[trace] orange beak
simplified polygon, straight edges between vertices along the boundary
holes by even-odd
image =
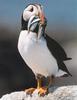
[[[45,17],[42,11],[40,14],[39,12],[39,16],[41,21],[40,21],[42,25],[43,25],[45,21]]]

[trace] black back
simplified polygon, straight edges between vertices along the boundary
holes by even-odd
[[[72,58],[68,58],[67,55],[64,50],[59,43],[55,41],[55,40],[51,38],[46,34],[46,37],[45,37],[47,41],[47,45],[50,50],[51,52],[52,50],[52,53],[57,60],[59,61],[70,60]]]

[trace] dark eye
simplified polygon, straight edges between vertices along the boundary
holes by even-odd
[[[33,6],[30,10],[30,12],[33,12]]]

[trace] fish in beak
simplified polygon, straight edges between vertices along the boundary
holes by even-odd
[[[45,25],[46,19],[43,13],[43,11],[42,11],[37,14],[39,15],[34,15],[30,17],[28,24],[28,28],[27,26],[28,30],[28,34],[31,30],[32,32],[36,27],[37,25],[37,23],[39,27],[37,35],[38,39],[42,36],[43,32],[43,26]]]
[[[29,32],[29,31],[34,30],[32,29],[36,29],[35,28],[38,23],[39,21],[40,23],[40,18],[37,16],[31,16],[28,23],[28,34]]]

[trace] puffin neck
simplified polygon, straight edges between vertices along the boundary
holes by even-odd
[[[27,30],[28,21],[26,21],[22,18],[24,17],[22,15],[21,24],[21,30]]]

